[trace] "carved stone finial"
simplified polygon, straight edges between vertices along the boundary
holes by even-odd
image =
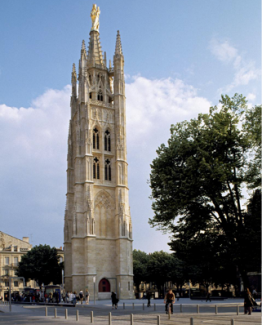
[[[92,10],[90,15],[92,20],[92,26],[91,31],[99,31],[99,22],[100,8],[95,4],[93,4]]]

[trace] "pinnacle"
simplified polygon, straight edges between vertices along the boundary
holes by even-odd
[[[115,50],[115,54],[121,54],[123,55],[121,42],[120,33],[118,29],[117,33],[116,46]]]
[[[83,39],[82,44],[82,50],[85,50],[86,49],[85,45],[85,41]]]
[[[73,63],[72,72],[73,73],[77,72],[76,71],[75,63]]]

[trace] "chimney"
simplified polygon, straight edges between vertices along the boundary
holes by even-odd
[[[28,244],[29,242],[29,237],[23,237],[23,241],[27,242]]]

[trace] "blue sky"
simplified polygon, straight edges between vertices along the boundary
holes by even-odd
[[[150,228],[147,221],[152,216],[149,185],[150,162],[156,155],[155,151],[160,144],[168,140],[170,124],[196,117],[199,112],[207,112],[209,107],[218,103],[221,93],[232,95],[237,92],[246,95],[251,105],[261,104],[261,3],[257,0],[227,0],[117,1],[96,1],[100,9],[100,35],[102,51],[106,51],[108,60],[113,58],[117,30],[120,30],[125,62],[127,109],[127,136],[129,171],[130,205],[134,231],[134,248],[150,252],[163,249],[167,251],[168,236]],[[0,230],[16,237],[31,236],[33,244],[46,243],[52,246],[61,246],[63,242],[63,224],[66,188],[66,150],[69,110],[70,85],[72,64],[78,65],[82,39],[88,44],[91,25],[90,13],[93,1],[71,0],[40,1],[30,0],[0,0],[0,39],[1,43],[0,64],[0,141],[1,148],[0,171],[1,182],[0,187],[1,202],[0,215]]]

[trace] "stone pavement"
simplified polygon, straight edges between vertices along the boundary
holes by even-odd
[[[105,325],[109,324],[109,314],[111,311],[111,325],[131,325],[130,314],[133,313],[133,325],[141,325],[158,324],[156,316],[160,315],[160,325],[190,325],[190,318],[194,319],[194,325],[231,325],[234,319],[234,325],[255,325],[261,324],[261,313],[252,313],[252,315],[243,315],[243,300],[230,299],[223,301],[207,303],[204,301],[193,301],[185,298],[180,300],[175,304],[174,313],[169,321],[168,316],[165,314],[163,301],[159,300],[152,300],[151,307],[146,308],[146,300],[133,300],[121,301],[117,310],[112,310],[110,301],[97,301],[95,306],[93,301],[88,305],[79,305],[69,308],[57,306],[57,318],[54,317],[55,307],[48,307],[48,316],[45,316],[45,306],[23,305],[12,305],[12,311],[10,314],[8,305],[0,305],[0,324],[13,325],[17,324],[21,325],[34,324],[40,325],[45,324],[69,325],[74,324],[74,325],[91,324],[91,311],[93,311],[94,317],[94,324],[101,325]],[[68,313],[68,319],[65,319],[65,312],[66,308]],[[79,314],[79,321],[76,320],[76,310]],[[239,313],[237,316],[237,305],[239,305]],[[197,304],[199,307],[199,313],[197,313]],[[125,302],[125,309],[122,307]]]

